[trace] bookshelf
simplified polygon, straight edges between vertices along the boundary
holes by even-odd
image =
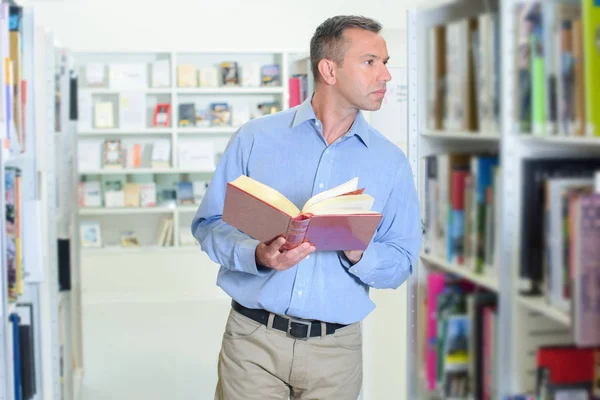
[[[156,183],[156,207],[85,207],[80,204],[79,215],[82,223],[99,224],[102,238],[102,248],[91,248],[85,254],[99,254],[104,248],[108,251],[119,244],[119,231],[138,231],[159,233],[162,228],[161,218],[169,215],[173,220],[171,238],[166,246],[175,249],[186,247],[180,236],[188,232],[201,197],[196,197],[193,204],[163,204],[160,191],[177,189],[180,181],[209,183],[220,156],[232,136],[242,124],[263,114],[260,104],[276,104],[279,111],[289,108],[290,91],[288,83],[293,74],[310,73],[306,53],[293,50],[251,51],[165,51],[126,53],[101,52],[73,54],[77,64],[79,98],[78,145],[80,149],[84,146],[96,156],[105,140],[119,140],[123,147],[139,145],[143,148],[148,145],[156,146],[157,141],[168,141],[170,157],[167,165],[155,166],[145,164],[125,165],[121,168],[103,168],[101,164],[82,163],[87,157],[80,152],[79,173],[80,181],[100,181],[102,194],[108,181],[118,180],[123,183]],[[227,103],[231,117],[225,124],[215,124],[206,119],[214,103]],[[221,78],[221,66],[223,62],[237,62],[238,85],[225,85]],[[97,103],[112,104],[110,127],[96,128]],[[170,120],[167,126],[155,127],[154,116],[156,105],[162,103],[170,104]],[[181,148],[192,149],[199,154],[191,157],[204,157],[205,163],[199,167],[182,164]],[[189,124],[180,123],[180,104],[193,104],[196,120]],[[276,82],[266,85],[262,84],[263,66],[278,65]],[[126,119],[121,109],[124,99],[146,102],[136,106],[138,113]],[[126,65],[139,73],[137,81],[125,82],[119,80],[118,71]],[[153,242],[149,234],[142,241],[143,248],[154,249],[159,242]],[[127,247],[126,254],[136,254]]]
[[[463,279],[476,287],[496,294],[495,319],[496,329],[492,370],[493,398],[505,399],[510,395],[536,392],[536,353],[539,348],[550,345],[568,345],[574,343],[572,314],[552,305],[547,296],[528,292],[532,288],[529,281],[524,282],[522,269],[532,268],[523,261],[533,250],[525,245],[522,221],[526,216],[524,198],[529,183],[524,178],[527,160],[541,159],[587,158],[600,161],[600,137],[591,135],[573,136],[573,132],[552,134],[549,125],[540,132],[524,133],[519,125],[519,113],[524,105],[518,103],[521,87],[516,79],[519,50],[516,38],[519,28],[516,15],[520,3],[515,0],[484,1],[459,0],[451,3],[410,10],[407,18],[408,34],[407,47],[409,95],[408,117],[408,154],[421,200],[425,232],[424,243],[417,270],[410,278],[408,298],[409,306],[409,359],[420,360],[408,372],[409,398],[444,398],[441,387],[426,390],[427,364],[426,358],[432,342],[426,335],[428,319],[427,305],[428,277],[436,272],[444,272]],[[446,255],[438,253],[431,227],[432,210],[439,210],[439,202],[430,202],[431,187],[427,158],[435,155],[439,162],[441,155],[449,153],[474,154],[482,157],[496,154],[499,162],[498,174],[493,184],[493,265],[485,265],[482,273],[476,273],[468,266],[449,261]],[[431,60],[441,57],[448,62],[449,57],[436,46],[436,27],[449,25],[490,12],[497,12],[498,52],[489,57],[499,57],[495,76],[500,79],[498,96],[499,112],[496,116],[499,129],[439,129],[437,120],[431,118],[440,107],[434,81],[441,75],[448,86],[456,83],[447,81],[451,69],[440,70]],[[486,101],[484,83],[474,80],[476,106]],[[446,112],[457,106],[445,102]],[[543,2],[546,8],[560,2]],[[543,196],[539,204],[540,210],[544,207]],[[539,103],[530,107],[540,110]],[[541,224],[534,229],[543,229]],[[542,98],[548,108],[547,99]]]

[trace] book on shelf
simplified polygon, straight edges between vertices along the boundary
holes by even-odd
[[[109,84],[111,89],[126,90],[145,90],[148,86],[148,67],[146,63],[126,63],[122,64],[111,64],[109,67]]]
[[[208,67],[202,67],[198,69],[198,78],[199,86],[205,88],[217,88],[219,85],[219,70],[213,66]]]
[[[94,128],[101,129],[110,129],[115,128],[114,113],[114,107],[112,102],[97,102],[94,106]]]
[[[125,207],[125,193],[123,189],[123,183],[119,180],[108,180],[104,182],[104,203],[106,208],[113,207]]]
[[[173,218],[169,217],[162,220],[161,226],[160,226],[158,234],[157,241],[156,245],[162,247],[172,246],[173,239],[172,241],[173,230],[173,226],[174,222]]]
[[[139,207],[140,203],[140,185],[135,183],[125,183],[124,188],[124,207]]]
[[[231,108],[228,103],[221,102],[223,103],[210,103],[211,117],[211,126],[216,127],[227,126],[231,126],[232,120],[232,113]]]
[[[191,183],[193,184],[194,202],[196,204],[200,204],[207,190],[209,185],[209,181],[200,180],[196,180]]]
[[[150,183],[144,183],[140,184],[140,207],[156,207],[156,184],[153,182]]]
[[[188,181],[181,181],[177,183],[177,199],[179,205],[191,205],[195,204],[194,197],[193,187],[193,183]]]
[[[152,168],[166,168],[170,167],[171,153],[171,144],[170,140],[166,139],[161,139],[154,141],[152,151]]]
[[[598,50],[598,30],[600,27],[600,4],[596,1],[583,1],[583,21],[585,73],[585,102],[586,132],[587,136],[600,136],[600,77],[598,73],[600,69],[600,53]]]
[[[215,169],[215,150],[213,141],[203,140],[195,140],[193,141],[180,141],[178,144],[178,164],[181,169],[202,170],[211,171]]]
[[[178,116],[179,119],[178,124],[181,128],[182,127],[196,126],[196,111],[195,107],[196,107],[194,103],[184,103],[180,104],[179,103]]]
[[[238,86],[240,82],[239,81],[239,68],[237,62],[222,62],[220,65],[222,82],[223,86]]]
[[[146,98],[144,92],[129,91],[119,93],[119,128],[123,130],[131,129],[132,130],[138,130],[146,128]]]
[[[152,82],[151,84],[152,88],[166,88],[170,87],[170,82],[171,78],[170,76],[171,72],[170,61],[166,59],[162,60],[157,60],[152,63]]]
[[[98,222],[88,221],[82,221],[80,224],[80,242],[82,247],[101,247],[102,245],[100,224]]]
[[[363,193],[364,189],[358,189],[358,178],[354,178],[349,181],[312,197],[299,209],[288,199],[275,189],[242,174],[241,176],[227,184],[222,220],[261,242],[269,243],[281,236],[286,239],[284,249],[291,249],[306,241],[314,245],[317,250],[364,250],[368,245],[378,225],[382,218],[382,214],[371,210],[374,200],[372,196]]]
[[[102,207],[102,196],[101,185],[100,181],[87,181],[79,183],[79,207]]]
[[[105,140],[103,143],[102,154],[102,158],[103,168],[107,168],[118,169],[123,168],[124,160],[124,151],[122,148],[121,141],[117,139],[113,140]]]
[[[196,67],[192,64],[181,64],[177,66],[177,86],[183,88],[197,87],[196,74]]]
[[[281,86],[281,73],[279,64],[269,64],[261,66],[261,86],[267,86],[276,87]]]
[[[121,233],[121,243],[122,247],[139,247],[140,245],[139,241],[135,232],[133,231],[125,231]]]
[[[242,76],[242,86],[247,87],[261,87],[261,65],[258,63],[252,63],[243,66],[241,70]]]
[[[155,108],[153,120],[153,127],[170,127],[171,107],[170,103],[158,103]]]
[[[600,193],[600,170],[597,170],[595,174],[595,181],[594,185],[595,189],[594,189],[596,193]]]

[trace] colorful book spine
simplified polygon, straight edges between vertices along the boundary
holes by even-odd
[[[585,114],[587,122],[586,132],[588,136],[600,136],[600,73],[600,46],[598,40],[598,32],[600,29],[600,0],[583,0],[583,25],[585,56],[585,105]]]
[[[427,338],[425,368],[427,386],[428,390],[434,390],[436,387],[436,377],[437,371],[436,367],[437,363],[436,350],[437,326],[436,309],[437,299],[438,295],[442,293],[444,289],[444,274],[440,273],[429,273],[427,277]]]

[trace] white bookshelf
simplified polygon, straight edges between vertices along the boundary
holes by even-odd
[[[171,148],[170,166],[165,168],[131,168],[113,169],[97,168],[79,169],[80,179],[104,182],[116,179],[139,183],[157,181],[157,198],[159,195],[159,180],[163,186],[180,180],[195,181],[209,181],[215,169],[197,169],[180,167],[178,146],[212,146],[217,166],[218,155],[224,151],[231,137],[247,119],[260,116],[257,106],[262,103],[278,103],[283,111],[288,108],[289,97],[288,80],[294,73],[310,73],[305,52],[294,50],[267,50],[115,52],[83,52],[74,54],[80,82],[79,90],[86,96],[90,97],[92,111],[89,123],[79,127],[78,142],[101,144],[105,139],[120,139],[124,146],[132,143],[149,144],[156,140],[169,139]],[[103,244],[113,245],[117,242],[118,231],[129,231],[158,232],[162,218],[170,215],[174,220],[172,252],[185,247],[179,244],[181,231],[189,228],[198,206],[161,207],[159,197],[155,208],[81,208],[78,213],[82,221],[100,223]],[[220,84],[216,87],[179,87],[177,65],[190,64],[195,66],[197,78],[201,67],[215,66],[228,61],[238,62],[240,86],[227,86]],[[207,109],[211,103],[227,102],[233,111],[232,126],[179,126],[179,105],[183,103],[194,103],[197,109]],[[138,89],[119,89],[110,85],[110,65],[143,63],[147,65],[147,84],[138,81]],[[146,100],[145,121],[141,121],[138,128],[132,129],[121,126],[119,109],[122,93],[140,92]],[[244,73],[257,67],[277,63],[280,67],[280,86],[259,86],[261,82],[244,80]],[[113,105],[114,129],[94,129],[94,104],[99,101],[110,101]],[[169,85],[158,88],[152,88],[152,64],[158,60],[167,60],[170,68]],[[171,108],[169,126],[153,127],[154,106],[159,103],[169,103]],[[104,65],[104,81],[95,87],[87,87],[86,67],[91,64]],[[84,255],[89,256],[101,254],[104,248],[92,249],[84,248]],[[236,119],[236,111],[249,110],[245,120]],[[151,241],[148,235],[142,248],[151,248]],[[127,247],[124,254],[137,254]]]
[[[424,194],[423,183],[425,179],[422,159],[430,155],[453,152],[472,153],[498,152],[501,168],[499,187],[496,197],[498,203],[494,236],[496,240],[495,265],[490,267],[491,275],[477,275],[465,267],[449,264],[444,258],[430,254],[420,254],[418,270],[410,277],[408,294],[410,331],[408,341],[409,359],[419,360],[408,372],[409,398],[424,398],[425,394],[416,392],[424,379],[422,354],[418,351],[423,347],[424,332],[420,330],[419,313],[424,312],[421,306],[424,300],[417,297],[425,293],[426,274],[431,271],[441,271],[457,275],[498,295],[497,322],[500,328],[497,345],[495,398],[503,398],[507,395],[521,393],[530,388],[531,378],[523,375],[523,370],[531,367],[531,353],[523,351],[523,339],[534,348],[539,340],[533,332],[537,328],[528,323],[528,314],[534,311],[555,324],[549,326],[571,329],[570,314],[549,305],[543,296],[525,296],[519,293],[519,278],[520,254],[529,250],[521,247],[521,200],[523,188],[521,165],[525,158],[580,156],[600,157],[600,138],[590,137],[535,136],[522,134],[515,128],[516,102],[515,18],[514,11],[518,0],[499,0],[501,55],[501,132],[438,132],[427,129],[428,85],[429,30],[436,26],[478,15],[487,11],[486,7],[496,3],[473,0],[459,0],[450,3],[410,10],[408,14],[408,116],[408,154],[421,200]],[[427,395],[440,395],[428,391]]]
[[[492,292],[499,292],[499,283],[496,274],[490,273],[478,274],[471,270],[468,266],[452,264],[447,262],[442,258],[437,256],[422,253],[420,256],[421,261],[430,268],[435,269],[456,275]],[[484,270],[488,271],[493,270],[490,266],[485,266]]]

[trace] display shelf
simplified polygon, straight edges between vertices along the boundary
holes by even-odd
[[[78,131],[78,136],[98,136],[121,135],[143,136],[160,135],[169,135],[173,133],[174,128],[157,128],[135,129],[118,129],[102,129],[82,130]]]
[[[81,87],[80,90],[95,95],[111,95],[118,94],[122,92],[142,92],[151,95],[172,94],[172,88],[151,88],[129,89],[125,88],[121,89],[115,88],[99,88]]]
[[[428,139],[444,140],[465,141],[472,141],[495,142],[500,142],[500,136],[498,132],[471,132],[449,131],[430,131],[426,130],[421,132],[421,137]]]
[[[240,127],[195,127],[193,128],[177,128],[177,134],[182,135],[230,135],[236,132]]]
[[[124,168],[122,169],[101,169],[95,170],[79,171],[79,175],[121,175],[144,174],[210,174],[214,172],[214,170],[199,170],[187,169],[165,168]]]
[[[498,292],[499,288],[498,279],[490,274],[478,274],[474,272],[466,266],[457,265],[449,263],[440,257],[422,253],[419,257],[431,267],[446,272],[456,275],[473,283],[494,292]],[[494,269],[486,266],[485,269]]]
[[[136,214],[146,214],[169,213],[173,213],[177,210],[173,208],[161,207],[134,207],[104,208],[106,207],[98,208],[79,208],[79,214],[83,216],[90,215],[110,215],[127,214],[131,215]]]
[[[221,86],[222,87],[210,88],[203,88],[199,87],[195,88],[176,88],[175,90],[177,94],[182,95],[246,95],[275,94],[279,95],[284,93],[285,89],[284,87],[239,87],[235,86],[231,87]]]
[[[543,296],[537,296],[533,297],[520,295],[517,298],[519,304],[531,310],[539,312],[543,314],[549,318],[565,326],[569,327],[571,323],[571,318],[567,313],[549,305]]]

